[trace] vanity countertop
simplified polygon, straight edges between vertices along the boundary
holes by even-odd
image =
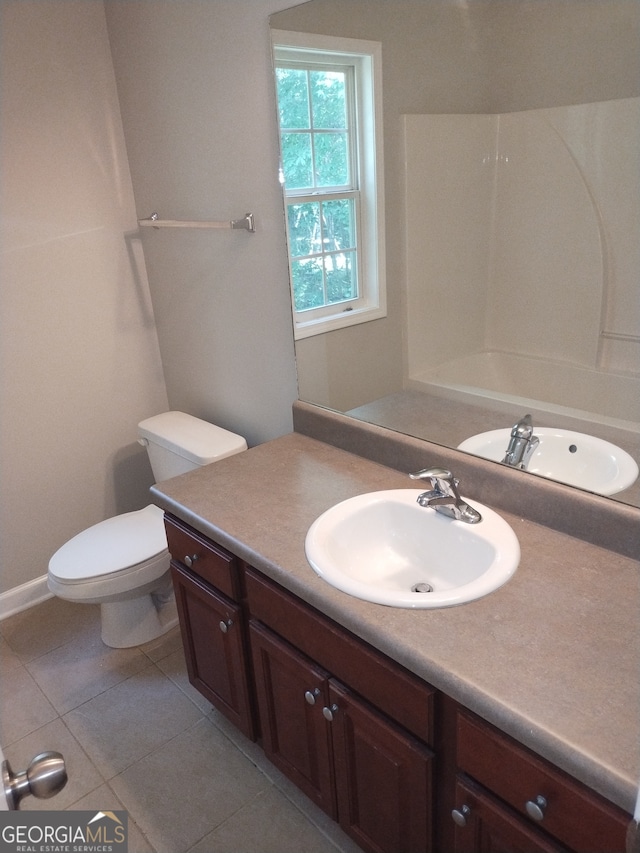
[[[640,564],[636,561],[500,510],[519,538],[522,554],[515,576],[503,587],[485,598],[458,607],[430,610],[401,609],[368,603],[338,591],[315,575],[304,556],[305,534],[315,518],[335,503],[361,493],[383,489],[415,487],[404,474],[302,435],[294,433],[152,487],[154,502],[226,548],[393,659],[626,810],[633,811],[640,772],[640,648],[638,627]],[[468,481],[462,491],[473,502],[473,483]]]

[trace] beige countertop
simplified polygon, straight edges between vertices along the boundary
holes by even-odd
[[[518,571],[506,585],[485,598],[459,607],[431,610],[408,610],[367,603],[338,591],[316,576],[305,559],[304,538],[313,519],[336,503],[357,494],[380,489],[413,487],[406,475],[295,432],[206,467],[159,484],[152,489],[153,500],[432,684],[628,811],[633,811],[640,772],[640,647],[638,631],[639,562],[501,511],[519,538],[522,554]],[[473,483],[467,483],[464,494],[473,499]]]

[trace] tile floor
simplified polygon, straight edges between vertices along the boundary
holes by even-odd
[[[129,853],[323,853],[357,853],[358,849],[337,826],[300,793],[265,759],[261,749],[242,736],[189,685],[178,628],[153,643],[133,649],[112,650],[101,642],[98,606],[71,604],[54,598],[0,622],[0,742],[14,770],[22,770],[38,752],[50,748],[64,753],[70,782],[55,799],[23,801],[23,809],[127,810],[129,817]]]

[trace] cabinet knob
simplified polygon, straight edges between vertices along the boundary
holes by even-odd
[[[525,809],[529,817],[538,822],[542,821],[545,815],[545,810],[547,806],[547,801],[544,796],[538,795],[535,799],[527,801],[525,805]]]
[[[187,567],[191,568],[198,558],[198,554],[194,554],[189,556],[189,555],[185,556],[183,560]]]
[[[323,715],[327,721],[332,722],[335,716],[339,709],[335,703],[330,706],[325,706],[322,711]]]
[[[315,688],[312,690],[307,690],[304,695],[305,700],[308,704],[312,706],[316,704],[317,697],[319,696],[321,692],[319,688]]]
[[[469,806],[464,805],[459,809],[453,809],[451,815],[453,820],[455,824],[461,827],[465,827],[469,818],[471,814],[471,810]]]
[[[233,624],[233,620],[230,619],[226,620],[220,620],[219,627],[222,633],[226,634]]]

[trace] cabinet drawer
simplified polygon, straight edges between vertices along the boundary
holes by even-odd
[[[457,763],[460,770],[472,777],[530,820],[532,825],[537,825],[579,853],[610,853],[624,850],[626,828],[629,816],[570,777],[492,727],[460,711],[457,718]],[[543,797],[547,804],[542,806],[540,819],[536,820],[528,814],[527,803],[535,803],[538,797]]]
[[[240,596],[237,558],[220,548],[170,516],[165,516],[165,523],[169,552],[174,560],[184,566],[188,567],[191,572],[214,586],[234,600],[239,600]]]
[[[477,853],[477,851],[510,851],[516,853],[571,853],[568,849],[518,816],[509,808],[485,792],[483,788],[467,780],[458,780],[456,786],[456,803],[463,807],[464,811],[458,813],[458,818],[455,822],[455,840],[453,846],[454,853]]]
[[[251,614],[354,690],[413,734],[430,745],[433,741],[433,724],[434,690],[415,676],[294,596],[253,570],[247,569],[245,579],[247,597]]]

